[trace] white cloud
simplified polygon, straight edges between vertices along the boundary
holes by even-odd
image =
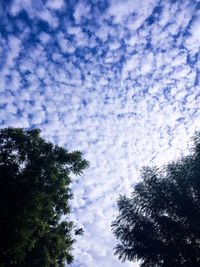
[[[91,6],[85,1],[79,1],[76,5],[72,6],[64,1],[49,1],[45,6],[43,2],[21,1],[12,1],[10,13],[17,17],[21,9],[25,9],[32,23],[32,27],[26,26],[25,30],[8,36],[2,44],[2,64],[0,76],[1,85],[0,90],[0,118],[1,127],[11,126],[22,127],[36,126],[41,128],[44,137],[71,150],[81,150],[90,162],[90,167],[82,177],[74,177],[73,188],[75,196],[72,202],[73,212],[72,216],[85,230],[85,235],[79,238],[75,246],[75,262],[72,266],[92,267],[135,266],[131,263],[121,263],[113,253],[113,247],[116,242],[110,230],[110,224],[116,212],[116,198],[121,193],[130,194],[134,184],[139,180],[139,171],[142,166],[152,164],[161,165],[179,156],[187,150],[187,142],[196,129],[199,130],[199,91],[198,73],[199,63],[196,54],[199,50],[199,38],[198,34],[199,14],[195,10],[196,3],[187,0],[180,4],[178,0],[173,4],[169,1],[161,1],[160,10],[156,15],[152,24],[147,21],[158,1],[147,0],[142,6],[140,1],[111,0],[107,9],[102,10],[98,4]],[[39,18],[48,23],[48,29],[38,29]],[[73,10],[73,14],[66,14],[66,7]],[[68,15],[73,16],[74,20],[69,20]],[[61,12],[63,16],[58,16],[56,11]]]
[[[198,15],[193,21],[190,28],[190,36],[186,39],[185,44],[186,48],[192,53],[197,53],[199,51],[200,31],[200,14],[198,14]]]
[[[51,8],[52,9],[57,9],[55,10],[60,9],[63,7],[64,7],[64,1],[62,0],[48,0],[47,3],[47,7]]]
[[[32,0],[16,0],[12,1],[12,2],[10,11],[12,15],[16,15],[20,12],[22,8],[27,9],[31,7],[31,4]]]
[[[151,14],[158,1],[156,0],[150,0],[145,3],[145,5],[141,5],[141,1],[137,0],[133,1],[129,0],[124,1],[118,0],[112,0],[108,10],[108,15],[112,17],[113,17],[114,23],[125,23],[126,27],[127,27],[131,30],[137,30],[142,24]]]
[[[75,7],[75,10],[73,15],[77,24],[79,24],[80,23],[82,18],[90,18],[90,6],[80,1]]]

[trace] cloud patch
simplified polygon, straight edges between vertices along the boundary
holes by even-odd
[[[110,224],[116,213],[116,200],[119,194],[129,194],[139,178],[139,171],[143,165],[161,165],[180,156],[188,150],[187,143],[190,137],[199,127],[200,88],[199,83],[199,8],[198,1],[168,1],[147,0],[143,5],[138,1],[121,0],[99,1],[50,1],[14,0],[1,5],[2,17],[0,58],[0,127],[40,127],[44,137],[53,142],[63,146],[70,150],[81,150],[90,162],[90,167],[82,177],[74,177],[72,188],[74,192],[74,198],[72,202],[72,216],[85,231],[85,235],[79,238],[74,248],[75,260],[73,267],[100,267],[104,265],[108,267],[135,266],[127,262],[123,264],[113,255],[113,247],[116,242],[110,231]]]

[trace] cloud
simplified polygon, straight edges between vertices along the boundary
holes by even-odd
[[[128,0],[124,1],[118,0],[112,0],[109,7],[108,11],[108,15],[112,17],[113,17],[114,24],[115,23],[125,23],[126,27],[127,27],[131,30],[135,30],[139,28],[141,25],[151,14],[158,1],[154,0],[150,0],[145,3],[146,4],[141,6],[141,2],[138,0],[134,1]]]
[[[199,83],[199,20],[198,1],[157,1],[147,0],[143,5],[138,1],[121,0],[101,1],[46,1],[14,1],[4,5],[2,20],[5,26],[3,31],[1,27],[0,94],[0,119],[1,127],[38,127],[42,129],[42,133],[45,138],[70,150],[81,150],[90,162],[90,167],[82,177],[73,177],[74,198],[72,202],[72,217],[85,231],[85,235],[79,238],[74,248],[75,260],[73,267],[134,266],[128,262],[123,264],[113,255],[113,248],[116,242],[110,230],[110,224],[116,213],[116,200],[119,194],[130,194],[135,184],[139,179],[139,171],[143,165],[161,165],[179,157],[188,151],[187,143],[190,137],[199,127],[200,88]]]
[[[46,7],[50,7],[49,8],[57,10],[58,8],[58,10],[62,8],[64,5],[64,1],[62,0],[48,0],[46,5],[48,6]]]
[[[200,41],[200,29],[199,31],[200,23],[200,13],[198,13],[198,14],[193,20],[189,29],[190,35],[186,40],[185,43],[186,48],[189,49],[190,53],[197,53],[199,50],[198,42]]]
[[[90,7],[89,5],[85,3],[80,1],[75,7],[75,9],[73,15],[75,20],[77,24],[79,24],[83,18],[87,18],[87,19],[91,17],[90,14]]]

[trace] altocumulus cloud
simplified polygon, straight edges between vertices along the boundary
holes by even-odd
[[[1,127],[40,127],[44,137],[71,150],[81,150],[90,162],[90,167],[82,177],[74,178],[73,187],[75,196],[72,202],[73,217],[85,231],[84,236],[79,238],[74,250],[75,260],[73,267],[105,267],[135,266],[128,263],[121,264],[113,255],[112,249],[115,242],[110,230],[110,223],[115,213],[116,199],[119,193],[129,194],[139,177],[139,170],[142,166],[152,164],[160,165],[178,157],[187,150],[187,142],[192,134],[199,129],[200,90],[199,81],[200,0],[146,0],[142,2],[138,0],[89,0],[70,1],[58,0],[2,0],[0,4],[0,118]]]

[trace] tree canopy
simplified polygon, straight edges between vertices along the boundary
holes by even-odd
[[[0,130],[0,266],[3,267],[13,266],[18,267],[49,267],[64,266],[65,263],[71,263],[73,259],[72,252],[72,245],[74,241],[74,236],[83,232],[79,229],[75,229],[74,223],[69,220],[70,207],[69,201],[73,195],[69,187],[71,182],[70,175],[71,173],[78,175],[88,166],[88,162],[82,158],[82,154],[76,151],[69,153],[63,148],[46,141],[40,136],[40,130],[36,129],[30,130],[26,130],[18,128],[8,128]]]
[[[155,167],[151,168],[148,167],[144,168],[141,174],[142,181],[137,184],[134,189],[130,198],[125,196],[120,196],[118,200],[118,215],[112,223],[112,229],[119,243],[115,246],[115,254],[123,261],[128,260],[132,261],[139,260],[141,267],[172,267],[186,266],[189,267],[200,266],[200,137],[198,134],[194,139],[194,145],[190,155],[186,156],[159,169]]]

